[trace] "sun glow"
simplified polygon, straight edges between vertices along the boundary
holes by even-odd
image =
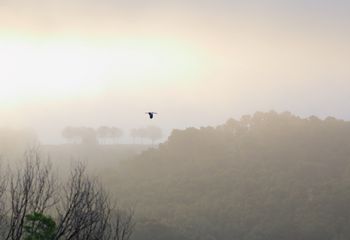
[[[27,101],[57,99],[95,94],[109,86],[133,84],[145,84],[151,81],[171,81],[185,78],[190,79],[200,71],[199,58],[194,51],[183,46],[164,42],[136,41],[120,41],[116,43],[110,43],[105,45],[80,41],[49,41],[40,43],[28,41],[0,40],[0,79],[1,83],[0,92],[0,106],[9,107]]]

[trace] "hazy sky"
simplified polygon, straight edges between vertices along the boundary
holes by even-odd
[[[350,98],[350,1],[326,0],[209,1],[201,0],[171,1],[61,0],[0,0],[0,126],[29,127],[36,129],[43,142],[59,142],[61,128],[67,125],[97,127],[101,125],[112,125],[126,129],[154,124],[167,129],[221,124],[229,118],[257,111],[289,111],[302,115],[333,116],[350,119],[348,105]],[[152,122],[146,118],[145,111],[156,111],[160,114]]]

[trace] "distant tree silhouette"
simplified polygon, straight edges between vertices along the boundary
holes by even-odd
[[[143,143],[142,139],[150,139],[153,145],[154,143],[154,142],[162,138],[163,134],[162,135],[162,131],[159,127],[153,126],[149,126],[149,127],[133,129],[130,130],[130,135],[133,139],[134,144],[135,143],[135,139],[139,138],[141,141],[141,143]]]
[[[119,138],[123,135],[123,131],[121,129],[114,127],[101,126],[97,131],[97,135],[100,140],[101,143],[103,144],[107,144],[108,142],[111,144],[115,144]],[[109,142],[108,140],[109,138]]]
[[[134,144],[136,141],[134,140],[139,139],[140,139],[140,143],[143,143],[143,140],[146,136],[146,132],[144,128],[135,128],[137,129],[132,129],[130,130],[130,134],[133,139]]]
[[[147,138],[151,140],[151,141],[153,145],[155,141],[161,139],[163,135],[162,132],[161,128],[154,126],[150,126],[146,128],[145,129],[146,134],[145,132],[145,134]]]
[[[109,127],[105,126],[102,126],[98,128],[97,131],[97,135],[99,139],[100,139],[102,144],[106,144],[106,141],[109,134]]]
[[[74,140],[76,137],[76,133],[74,128],[72,127],[65,127],[62,132],[62,136],[69,142],[71,143],[75,141]]]
[[[62,136],[66,139],[75,143],[80,143],[86,145],[96,145],[97,143],[97,135],[96,131],[92,128],[86,127],[65,127],[62,132]]]
[[[81,143],[85,145],[96,145],[97,143],[97,136],[96,132],[93,128],[85,127],[80,127],[79,129],[78,127],[78,132],[79,136],[81,139]]]
[[[146,137],[147,139],[147,132],[145,128],[139,128],[137,131],[138,135],[141,140],[142,145],[144,143],[143,141]]]
[[[133,144],[137,143],[136,142],[137,137],[138,139],[138,133],[137,129],[131,129],[130,132],[131,133],[129,133],[133,140]]]
[[[112,142],[112,143],[116,143],[117,142],[119,138],[123,136],[123,131],[120,129],[115,127],[111,127],[109,130],[109,137],[111,138]]]

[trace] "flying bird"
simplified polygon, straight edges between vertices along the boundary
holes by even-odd
[[[146,112],[146,114],[148,114],[151,120],[152,118],[153,120],[154,114],[158,114],[155,112]]]

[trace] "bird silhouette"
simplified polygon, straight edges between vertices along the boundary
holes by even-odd
[[[146,112],[146,114],[148,114],[151,120],[152,118],[153,120],[154,114],[158,114],[155,112]]]

